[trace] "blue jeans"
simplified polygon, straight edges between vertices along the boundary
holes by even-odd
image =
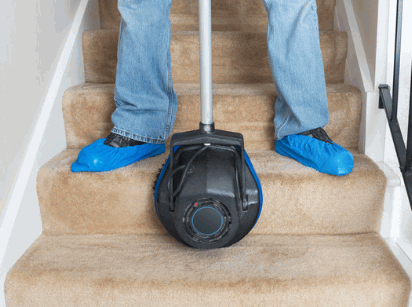
[[[171,35],[171,23],[169,17],[172,0],[118,0],[118,7],[122,17],[121,21],[118,50],[118,59],[114,98],[116,103],[116,109],[112,116],[114,127],[112,132],[140,141],[157,144],[164,143],[171,133],[175,121],[177,108],[177,96],[173,88],[170,47]],[[274,120],[275,132],[275,139],[324,126],[328,123],[329,117],[323,62],[320,48],[316,0],[263,0],[268,17],[267,41],[269,62],[275,87],[278,95],[275,105],[275,116]]]

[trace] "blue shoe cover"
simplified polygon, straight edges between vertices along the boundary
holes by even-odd
[[[123,167],[143,159],[161,154],[165,152],[165,144],[154,144],[148,143],[140,145],[116,148],[103,144],[106,139],[100,139],[83,148],[79,153],[77,160],[72,164],[71,169],[72,172],[86,171],[89,172],[97,172],[108,171]]]
[[[352,171],[354,164],[354,159],[352,154],[341,146],[335,143],[330,144],[308,136],[295,134],[284,137],[280,140],[276,140],[275,151],[280,154],[296,160],[306,166],[314,168],[320,172],[338,176],[342,176],[348,174]]]

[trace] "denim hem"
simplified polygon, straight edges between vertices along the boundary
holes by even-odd
[[[280,131],[286,124],[289,119],[291,114],[291,110],[289,109],[287,109],[287,116],[286,116],[284,121],[277,127],[274,128],[276,129],[275,138],[277,140],[279,140],[286,136],[287,135],[281,136],[280,135]]]
[[[168,48],[166,48],[167,61],[166,62],[167,70],[166,68],[167,76],[167,91],[169,100],[168,111],[166,119],[166,126],[164,138],[168,135],[170,135],[172,127],[171,126],[172,119],[173,115],[173,85],[171,71],[171,67],[168,65],[172,63],[169,60],[171,61],[170,49],[170,45],[168,45]],[[166,32],[168,41],[170,42],[171,36],[170,17],[169,17],[168,22],[169,20],[168,25],[169,25]],[[168,6],[168,8],[169,15],[170,15],[170,9],[172,4],[171,0]]]
[[[169,99],[168,112],[166,120],[166,126],[164,138],[166,138],[166,135],[170,135],[172,127],[171,126],[172,119],[173,115],[173,86],[172,81],[171,70],[169,67],[169,61],[167,61],[167,70],[168,90],[168,97]],[[169,57],[169,53],[167,51],[167,53]]]
[[[156,139],[144,137],[118,129],[119,128],[115,127],[110,131],[112,132],[135,140],[147,143],[158,144],[163,144],[166,142],[163,140]]]
[[[289,135],[285,135],[281,137],[280,138],[277,134],[276,140],[280,140],[285,137],[291,135],[297,134],[308,131],[319,128],[325,129],[323,128],[327,125],[319,125],[321,126],[314,127],[307,129],[302,130],[304,131],[300,131],[300,130],[293,133],[287,134]]]

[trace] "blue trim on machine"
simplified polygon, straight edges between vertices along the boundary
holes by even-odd
[[[155,207],[157,215],[158,215],[157,204],[157,195],[159,186],[162,179],[166,171],[169,164],[170,158],[170,154],[169,157],[167,159],[159,177],[156,184],[154,196]]]
[[[260,181],[256,173],[250,160],[248,155],[247,154],[245,150],[244,152],[245,160],[251,171],[254,178],[257,183],[258,187],[260,200],[260,204],[259,213],[254,225],[252,228],[253,229],[260,217],[262,209],[263,201],[263,195]]]

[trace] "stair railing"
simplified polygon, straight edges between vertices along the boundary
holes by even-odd
[[[407,143],[406,147],[404,141],[398,120],[398,109],[399,87],[400,63],[401,42],[403,10],[403,0],[397,0],[396,30],[395,53],[394,66],[393,89],[392,97],[391,94],[389,85],[385,84],[380,84],[379,89],[380,96],[379,103],[379,109],[385,109],[388,121],[399,163],[401,172],[403,177],[410,204],[412,209],[412,77],[410,89],[411,93],[410,98],[410,103],[408,123],[408,130]]]

